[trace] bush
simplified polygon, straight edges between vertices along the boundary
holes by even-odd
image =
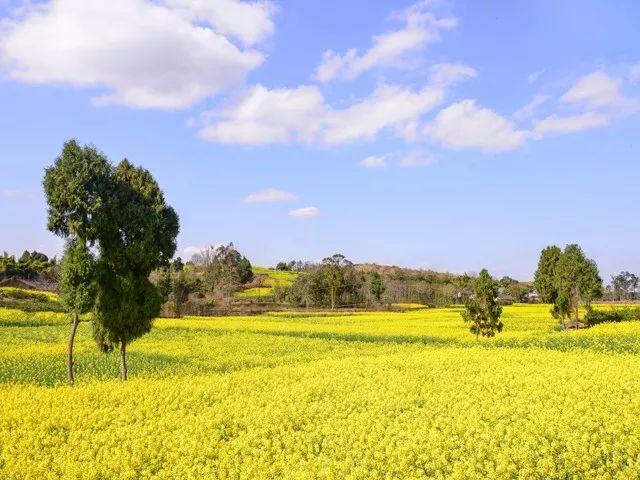
[[[603,323],[610,323],[626,321],[640,320],[640,307],[634,308],[623,308],[607,310],[602,310],[590,309],[585,316],[585,321],[588,326],[591,326]]]

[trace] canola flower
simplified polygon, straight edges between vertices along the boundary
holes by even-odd
[[[559,332],[545,305],[505,307],[505,331],[497,337],[476,342],[459,318],[458,309],[424,309],[401,313],[371,312],[348,314],[289,312],[250,317],[159,319],[151,333],[131,345],[131,380],[123,385],[117,379],[117,358],[97,352],[92,343],[89,323],[81,324],[77,343],[78,386],[63,386],[66,325],[0,327],[0,479],[194,479],[198,478],[235,479],[412,479],[425,478],[640,479],[640,335],[640,322],[602,325],[577,332]]]
[[[255,276],[261,275],[265,277],[262,283],[264,286],[250,288],[240,291],[234,293],[234,296],[240,298],[246,298],[261,297],[273,295],[275,286],[283,287],[292,285],[299,274],[297,272],[268,269],[264,267],[258,267],[254,266],[252,269]]]

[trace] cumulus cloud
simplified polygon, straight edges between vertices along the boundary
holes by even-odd
[[[201,255],[209,249],[207,247],[189,246],[188,246],[183,249],[183,252],[186,258],[190,259],[195,255]]]
[[[193,22],[204,22],[213,26],[218,33],[238,39],[245,45],[252,45],[264,40],[273,34],[274,28],[272,16],[276,9],[272,3],[265,1],[248,2],[236,0],[165,0],[164,3],[168,6],[178,9],[184,17]]]
[[[553,114],[535,122],[531,134],[532,138],[539,139],[549,135],[567,134],[608,125],[617,117],[628,115],[638,110],[639,104],[637,100],[625,97],[620,90],[622,80],[599,70],[580,77],[560,98],[560,103],[580,112],[565,115]]]
[[[320,212],[318,208],[311,206],[307,206],[309,207],[304,207],[297,209],[289,211],[289,216],[294,217],[305,218],[309,218],[318,216]]]
[[[572,133],[587,129],[608,125],[610,122],[610,118],[601,114],[593,112],[587,112],[582,114],[566,116],[551,115],[536,123],[532,133],[534,138],[538,139],[548,135],[557,134],[565,134]]]
[[[244,198],[245,203],[266,203],[283,202],[295,200],[297,196],[291,193],[286,192],[272,188],[268,188],[262,191],[250,194]]]
[[[261,85],[256,85],[244,94],[239,100],[218,112],[214,112],[214,116],[223,118],[200,130],[200,136],[205,139],[222,143],[241,144],[286,143],[293,138],[310,141],[316,136],[320,127],[320,122],[329,109],[321,92],[314,86],[302,86],[291,89],[269,89]]]
[[[433,121],[426,128],[426,134],[433,140],[440,142],[444,147],[455,150],[470,149],[477,149],[488,152],[498,152],[515,149],[523,144],[527,136],[526,132],[518,129],[514,123],[489,109],[478,106],[474,100],[463,100],[449,106],[438,113]]]
[[[424,167],[432,165],[435,163],[435,159],[430,155],[428,153],[421,150],[418,150],[407,153],[400,158],[399,165],[406,168]]]
[[[188,246],[183,249],[184,256],[189,260],[197,264],[202,264],[207,257],[212,257],[216,252],[219,248],[223,246],[222,244],[217,244],[206,247]]]
[[[246,74],[263,63],[264,55],[251,46],[271,35],[273,29],[271,4],[264,2],[247,3],[236,0],[220,0],[213,2],[202,0],[54,0],[22,9],[16,16],[3,22],[0,32],[0,65],[13,79],[34,84],[61,84],[105,89],[104,93],[92,99],[95,105],[121,104],[131,107],[173,109],[186,108],[242,82]]]
[[[398,86],[384,85],[377,88],[369,97],[347,108],[328,112],[325,119],[325,127],[322,133],[322,142],[330,144],[334,144],[363,139],[371,140],[382,130],[390,126],[400,127],[418,118],[438,105],[444,98],[444,89],[429,85],[418,91]]]
[[[619,89],[620,85],[620,80],[601,71],[596,71],[582,77],[560,98],[561,102],[572,104],[590,109],[621,109],[625,110],[637,106],[637,102],[623,96]]]
[[[428,44],[438,41],[441,37],[440,32],[457,26],[457,20],[453,18],[439,18],[432,12],[428,11],[428,2],[421,1],[393,17],[403,23],[403,27],[373,37],[371,46],[365,51],[361,53],[358,49],[352,48],[343,53],[328,50],[323,53],[322,61],[316,70],[314,76],[319,82],[327,82],[337,78],[352,79],[366,71],[380,67],[399,66],[405,58],[407,54],[418,51]]]
[[[367,168],[383,168],[387,166],[387,161],[385,157],[375,156],[369,156],[361,160],[360,164]]]
[[[270,89],[257,84],[235,102],[209,116],[215,120],[201,129],[200,135],[203,139],[230,144],[246,144],[287,143],[293,140],[304,142],[316,142],[326,144],[337,144],[359,140],[371,140],[384,129],[392,127],[400,130],[439,104],[444,99],[444,87],[429,85],[417,91],[399,86],[383,85],[375,89],[369,96],[342,109],[337,109],[327,104],[320,90],[315,86],[302,86],[291,89]]]
[[[464,79],[477,77],[477,73],[475,69],[463,63],[439,63],[432,66],[430,69],[431,80],[433,84],[445,86],[450,86]]]

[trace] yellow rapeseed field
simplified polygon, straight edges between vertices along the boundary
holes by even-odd
[[[98,352],[92,342],[89,322],[81,323],[77,343],[77,386],[64,386],[64,356],[67,328],[63,317],[34,321],[20,317],[21,312],[0,309],[0,479],[410,479],[425,478],[456,479],[640,479],[640,322],[601,325],[588,330],[560,332],[546,305],[515,305],[504,308],[504,331],[493,339],[474,340],[456,308],[366,313],[290,312],[248,317],[158,319],[152,332],[130,346],[130,380],[122,385],[117,379],[118,357]]]

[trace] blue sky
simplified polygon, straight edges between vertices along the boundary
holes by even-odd
[[[598,263],[604,278],[623,269],[640,272],[638,194],[640,179],[640,5],[636,2],[573,1],[303,2],[241,2],[237,0],[143,0],[23,2],[0,0],[0,249],[18,254],[25,248],[57,253],[63,242],[46,231],[46,210],[40,184],[44,168],[52,162],[67,138],[97,145],[114,163],[124,157],[151,170],[182,219],[178,254],[185,258],[199,247],[233,241],[255,264],[272,265],[282,259],[318,259],[338,251],[357,262],[369,261],[458,272],[488,268],[493,274],[531,278],[540,250],[548,244],[579,243]]]

